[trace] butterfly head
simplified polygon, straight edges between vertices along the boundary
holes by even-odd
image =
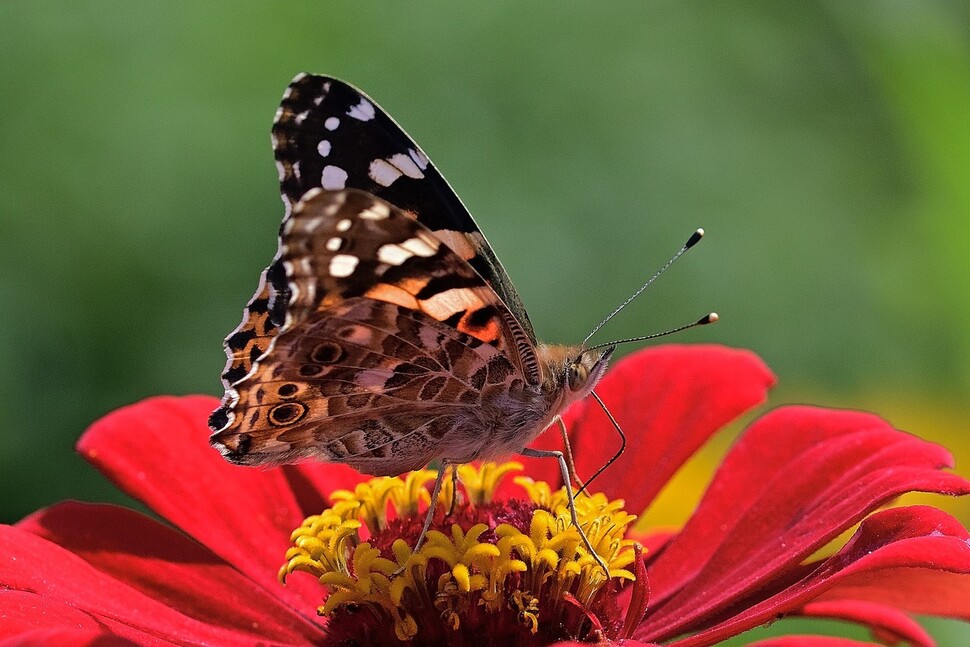
[[[582,350],[567,364],[566,369],[565,383],[571,393],[581,394],[577,397],[582,397],[589,393],[605,372],[610,358],[615,350],[615,346],[592,350]]]
[[[572,402],[583,398],[590,393],[607,369],[608,362],[614,350],[613,347],[599,348],[591,350],[585,349],[580,346],[567,346],[541,345],[537,350],[544,369],[543,389],[550,399],[559,399],[560,406],[564,407]]]

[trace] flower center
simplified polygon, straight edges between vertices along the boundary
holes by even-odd
[[[636,579],[627,567],[637,559],[633,541],[624,539],[625,530],[636,518],[622,510],[623,500],[609,501],[603,494],[575,498],[579,523],[610,573],[607,578],[571,523],[564,489],[553,492],[548,484],[523,477],[513,479],[526,496],[496,502],[495,493],[505,474],[523,469],[519,463],[508,463],[459,466],[460,491],[446,478],[429,533],[419,552],[412,552],[426,516],[418,508],[429,503],[427,484],[436,477],[432,470],[413,472],[404,477],[381,477],[357,485],[354,491],[336,491],[330,496],[334,506],[307,519],[292,534],[285,565],[280,570],[281,581],[296,570],[311,573],[326,588],[327,598],[317,612],[331,619],[327,626],[329,644],[391,644],[410,639],[416,644],[454,643],[457,633],[468,636],[487,636],[490,643],[543,644],[562,639],[589,639],[616,634],[622,624],[614,597],[624,581]]]

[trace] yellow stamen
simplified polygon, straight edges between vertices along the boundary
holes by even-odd
[[[468,495],[470,505],[479,506],[490,503],[502,479],[510,472],[523,470],[522,463],[511,461],[502,463],[485,462],[479,468],[469,464],[458,466],[459,478]]]
[[[486,523],[475,523],[467,530],[453,523],[446,532],[431,529],[418,554],[402,539],[394,540],[386,557],[372,542],[389,526],[388,512],[403,520],[416,517],[429,499],[427,484],[436,476],[431,470],[410,473],[404,478],[377,478],[331,495],[332,508],[308,518],[291,535],[292,544],[280,573],[280,580],[296,570],[315,575],[330,594],[318,612],[327,616],[348,605],[363,607],[393,623],[395,635],[403,641],[417,637],[420,626],[413,613],[432,607],[446,628],[456,632],[471,609],[484,608],[490,615],[512,609],[519,624],[534,635],[545,617],[553,620],[567,593],[586,606],[594,601],[608,581],[593,555],[589,554],[571,521],[564,488],[553,492],[548,484],[521,477],[515,478],[536,508],[521,529],[504,522],[491,531]],[[603,494],[576,497],[577,518],[597,554],[608,566],[611,578],[634,580],[634,574],[626,568],[634,559],[633,542],[623,536],[636,517],[623,511],[623,500],[609,501]],[[519,463],[485,463],[479,468],[467,465],[457,468],[466,497],[464,516],[475,518],[473,511],[490,505],[504,475],[523,468]],[[449,510],[454,494],[449,481],[439,505]],[[371,541],[362,542],[360,528],[369,530]]]

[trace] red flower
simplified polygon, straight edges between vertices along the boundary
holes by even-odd
[[[710,645],[784,615],[837,618],[867,625],[880,640],[932,646],[932,640],[908,615],[918,613],[970,619],[970,535],[955,519],[934,508],[918,506],[873,511],[909,490],[966,495],[969,481],[941,470],[952,465],[946,450],[897,430],[871,414],[788,406],[767,414],[750,427],[728,454],[694,515],[679,533],[637,536],[649,548],[638,576],[648,587],[629,586],[619,593],[627,621],[603,629],[608,638],[632,638],[626,644]],[[0,528],[0,645],[257,644],[301,645],[326,642],[329,627],[314,611],[321,599],[321,588],[310,577],[291,577],[282,588],[276,578],[294,528],[327,506],[325,496],[336,489],[352,487],[363,478],[344,466],[315,464],[264,470],[231,466],[207,445],[206,417],[217,402],[211,397],[156,398],[116,411],[93,425],[78,444],[83,455],[114,482],[173,525],[115,506],[67,502],[39,512],[15,525]],[[617,364],[597,389],[631,438],[627,453],[594,484],[610,497],[623,496],[628,510],[644,510],[675,471],[715,431],[762,400],[774,378],[753,354],[723,348],[666,346],[643,351]],[[614,433],[595,404],[585,400],[566,414],[579,475],[590,474],[612,454]],[[838,639],[793,636],[761,642],[761,647],[790,647],[859,644]],[[832,556],[812,559],[813,554],[845,530],[861,522],[854,536]],[[556,465],[530,460],[525,473],[558,484]]]

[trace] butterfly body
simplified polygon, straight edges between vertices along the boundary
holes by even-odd
[[[426,156],[374,102],[352,87],[325,77],[299,75],[287,90],[274,127],[274,142],[287,212],[280,230],[279,252],[264,274],[239,326],[225,341],[228,362],[222,378],[227,391],[219,408],[210,416],[211,442],[231,462],[252,465],[288,463],[309,458],[344,463],[369,474],[393,475],[424,467],[433,460],[455,463],[503,457],[523,450],[574,401],[586,396],[604,372],[611,349],[588,352],[580,347],[539,345],[518,296],[478,227]]]

